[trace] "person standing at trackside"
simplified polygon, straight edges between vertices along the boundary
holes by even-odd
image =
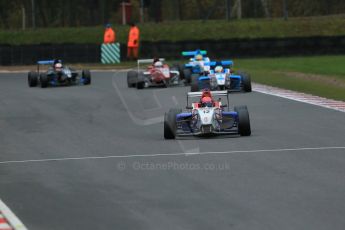
[[[139,28],[133,23],[131,23],[131,26],[128,37],[127,50],[127,58],[129,59],[133,59],[137,60],[138,58],[139,43],[140,33]]]
[[[106,24],[106,28],[104,34],[104,44],[108,44],[115,43],[116,37],[115,31],[111,28],[111,24],[107,23],[109,24]]]

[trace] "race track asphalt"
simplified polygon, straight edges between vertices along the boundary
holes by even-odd
[[[0,197],[30,230],[81,229],[158,229],[199,229],[273,229],[314,229],[345,229],[345,149],[331,147],[345,147],[345,113],[254,92],[231,94],[231,105],[248,105],[253,135],[249,137],[186,138],[178,140],[163,140],[162,115],[171,107],[185,107],[185,97],[188,87],[137,90],[127,88],[124,72],[93,72],[92,85],[41,89],[28,87],[25,73],[0,74]]]

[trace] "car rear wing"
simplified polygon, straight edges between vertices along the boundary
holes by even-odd
[[[233,65],[233,61],[231,60],[223,60],[221,61],[217,61],[205,62],[204,65],[207,66],[213,67],[220,66],[226,67],[227,66],[231,66]]]
[[[211,95],[214,96],[228,96],[228,91],[226,90],[222,90],[224,91],[210,91]],[[187,95],[189,98],[197,97],[201,97],[203,93],[204,92],[188,92]]]
[[[151,63],[151,64],[153,63],[155,59],[138,59],[137,62],[137,67],[139,72],[140,64],[146,64]],[[165,60],[164,58],[159,58],[158,60],[162,62],[166,61]]]
[[[227,104],[229,104],[229,92],[226,90],[222,90],[224,91],[210,91],[210,92],[213,98],[214,97],[226,97],[227,99]],[[200,98],[202,96],[203,92],[188,92],[187,95],[187,107],[189,103],[189,98]]]
[[[54,64],[54,61],[56,60],[41,60],[37,61],[37,72],[39,72],[39,66],[42,65],[50,65]]]
[[[207,51],[205,50],[197,50],[195,51],[184,51],[182,52],[182,56],[194,56],[199,54],[204,55],[208,54],[207,53]]]

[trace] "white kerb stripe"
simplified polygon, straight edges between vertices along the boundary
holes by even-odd
[[[14,230],[27,230],[27,229],[24,225],[12,211],[8,208],[4,202],[0,199],[0,210],[2,214],[3,215]]]
[[[10,227],[7,223],[0,223],[0,230],[11,230],[14,228]]]

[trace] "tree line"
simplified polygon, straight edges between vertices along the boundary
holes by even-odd
[[[57,1],[37,0],[0,0],[0,28],[5,29],[57,27],[91,26],[103,25],[108,22],[117,23],[122,23],[122,2],[131,2],[131,14],[130,16],[132,21],[141,22],[155,21],[156,22],[180,20],[202,20],[217,19],[264,18],[290,17],[317,16],[339,14],[345,14],[345,0],[125,0],[61,0]],[[143,11],[139,11],[142,7]]]

